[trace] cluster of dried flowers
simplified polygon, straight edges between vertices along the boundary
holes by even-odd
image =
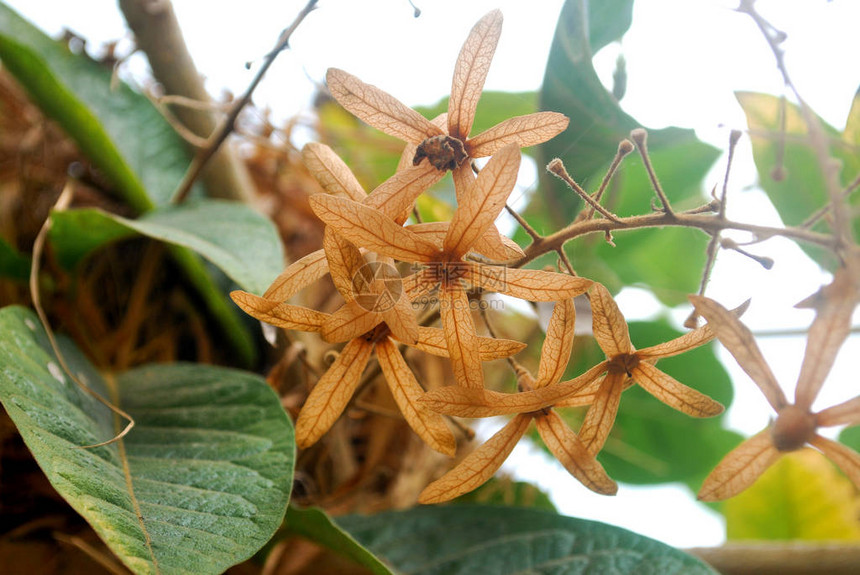
[[[318,332],[326,342],[346,344],[309,394],[296,423],[297,445],[309,447],[327,432],[348,405],[374,352],[394,399],[409,425],[431,448],[453,457],[457,442],[444,416],[477,417],[516,414],[505,427],[420,494],[421,503],[444,502],[478,487],[494,474],[533,421],[547,447],[574,477],[596,493],[615,494],[617,486],[596,459],[612,428],[623,391],[636,383],[665,404],[694,417],[712,417],[724,411],[722,405],[654,367],[658,359],[679,354],[719,337],[760,385],[779,415],[773,426],[733,451],[708,479],[700,495],[704,499],[728,498],[748,485],[779,453],[810,443],[825,452],[860,485],[860,463],[857,454],[815,434],[815,427],[860,421],[858,399],[812,416],[808,408],[842,340],[834,343],[833,320],[857,296],[855,276],[838,275],[829,291],[838,291],[839,297],[822,296],[814,334],[830,338],[816,365],[801,376],[796,406],[789,406],[737,316],[702,296],[692,301],[709,323],[669,342],[639,350],[632,344],[624,317],[606,287],[570,273],[525,269],[505,265],[522,257],[522,250],[493,226],[514,187],[520,165],[520,148],[547,141],[566,128],[569,120],[559,113],[542,112],[509,119],[474,137],[470,137],[476,107],[501,30],[502,14],[493,10],[475,25],[457,59],[448,112],[430,121],[386,93],[341,70],[329,69],[327,83],[333,97],[359,119],[407,143],[397,173],[367,194],[348,167],[328,146],[311,143],[303,149],[303,159],[326,192],[309,198],[315,214],[326,224],[324,247],[287,267],[262,297],[235,291],[232,299],[254,318],[285,329]],[[544,342],[536,377],[510,358],[526,346],[519,342],[478,335],[469,300],[486,292],[497,292],[534,302],[556,302]],[[575,307],[572,298],[586,293],[591,303],[594,336],[607,359],[573,380],[562,381],[574,340]],[[406,225],[417,197],[451,170],[458,204],[451,221]],[[457,385],[425,392],[400,352],[403,345],[450,359]],[[287,300],[328,273],[345,303],[332,314],[290,304]],[[507,357],[516,370],[519,392],[507,394],[485,389],[482,362]],[[573,432],[552,408],[589,406],[580,431]],[[395,263],[410,264],[413,273],[402,277]],[[490,156],[485,166],[478,171],[471,160]],[[427,326],[438,318],[441,328]]]

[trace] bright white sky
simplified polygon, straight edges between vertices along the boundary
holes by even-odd
[[[292,51],[282,54],[255,95],[256,103],[271,107],[278,119],[306,112],[316,83],[321,83],[328,66],[340,67],[390,92],[407,104],[430,104],[448,93],[456,54],[472,25],[488,11],[499,6],[505,17],[505,27],[486,86],[493,90],[533,90],[539,87],[562,0],[531,1],[505,0],[416,0],[423,15],[414,19],[408,0],[337,1],[321,0],[317,11],[309,16],[292,39]],[[621,105],[646,126],[656,128],[672,125],[696,128],[701,138],[724,149],[730,128],[745,128],[743,115],[733,96],[734,89],[781,93],[782,84],[771,54],[751,20],[730,10],[738,3],[730,0],[637,0],[632,27],[621,45],[609,46],[595,58],[599,73],[608,83],[617,54],[622,50],[627,60],[628,92]],[[856,64],[856,25],[860,20],[860,3],[852,0],[759,1],[759,11],[787,34],[786,61],[795,83],[811,106],[834,127],[843,128],[853,94],[860,83],[860,68]],[[563,513],[620,525],[680,547],[720,544],[724,538],[722,521],[698,504],[684,488],[642,488],[623,486],[615,499],[597,496],[580,487],[559,465],[548,465],[542,453],[524,447],[517,450],[507,469],[548,489]],[[245,61],[259,61],[305,2],[294,0],[245,0],[241,3],[174,0],[174,5],[193,54],[213,93],[243,91],[254,73],[245,69]],[[807,327],[812,315],[790,307],[817,289],[826,278],[792,243],[773,240],[752,250],[776,259],[776,267],[768,272],[739,254],[723,254],[708,293],[729,306],[753,296],[753,305],[744,320],[754,329]],[[114,1],[7,0],[8,4],[54,36],[66,26],[97,44],[125,36],[124,24]],[[730,216],[775,225],[779,220],[761,193],[751,189],[756,177],[747,142],[742,140],[741,158],[735,163],[730,189]],[[727,353],[721,352],[736,381],[736,405],[729,413],[729,426],[752,435],[765,426],[772,412],[760,394]],[[803,350],[802,337],[765,338],[759,342],[775,373],[792,394]],[[828,406],[855,394],[844,383],[854,381],[845,359],[860,352],[860,345],[854,341],[848,343],[816,407]],[[630,289],[618,300],[628,319],[651,313],[653,302],[648,294]],[[726,165],[722,161],[707,179],[706,189],[718,183]],[[141,69],[142,61],[135,61],[131,69]]]

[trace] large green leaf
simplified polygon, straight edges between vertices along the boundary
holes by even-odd
[[[85,209],[56,212],[52,214],[51,240],[60,262],[71,268],[86,254],[108,242],[137,233],[172,244],[192,249],[212,262],[245,290],[260,294],[269,286],[283,267],[283,253],[281,241],[272,222],[245,204],[222,200],[199,200],[153,210],[135,220],[129,219],[97,209]]]
[[[714,574],[713,570],[698,560],[666,545],[617,527],[537,510],[488,506],[422,507],[403,512],[389,512],[371,516],[351,516],[338,519],[338,523],[372,551],[402,573],[429,575],[458,575],[462,574],[503,575],[533,573],[608,574],[612,573],[694,574]]]
[[[82,55],[71,53],[63,44],[48,37],[0,2],[0,58],[4,67],[16,77],[42,111],[59,123],[87,156],[115,186],[126,202],[139,212],[167,202],[184,174],[190,158],[184,143],[147,98],[124,85],[111,86],[112,70]]]
[[[818,452],[810,448],[785,455],[769,469],[747,490],[723,503],[722,511],[726,518],[727,538],[741,540],[860,540],[860,521],[857,516],[858,497],[852,483],[839,472],[837,468]]]
[[[740,435],[723,427],[722,416],[704,419],[692,418],[665,405],[636,385],[623,393],[617,419],[606,445],[598,457],[611,477],[619,481],[636,484],[683,482],[696,490],[704,478],[729,451],[742,440]],[[660,360],[657,367],[683,383],[729,406],[733,395],[731,380],[710,345],[677,356]],[[649,322],[633,322],[629,323],[632,342],[639,349],[670,340],[682,334],[661,320]],[[572,376],[583,372],[603,359],[604,355],[592,339],[579,338],[568,375]],[[569,409],[559,411],[574,429],[578,429],[585,409]]]
[[[98,448],[80,448],[110,439],[126,423],[70,381],[60,368],[34,313],[18,306],[0,309],[0,399],[43,471],[57,491],[86,519],[117,556],[135,573],[219,573],[256,552],[274,533],[283,519],[291,489],[295,452],[293,428],[276,395],[262,378],[249,373],[203,365],[179,364],[145,366],[116,376],[99,374],[72,343],[61,339],[61,348],[73,374],[97,392],[131,414],[137,424],[124,439]]]
[[[283,531],[300,535],[349,559],[366,568],[375,575],[394,575],[387,566],[340,527],[323,511],[318,508],[299,509],[291,506],[287,512]]]
[[[746,115],[756,165],[759,175],[759,184],[765,191],[786,225],[798,225],[829,202],[827,187],[815,150],[810,141],[809,129],[801,111],[798,107],[775,96],[760,93],[738,92],[736,96]],[[845,131],[841,134],[819,118],[828,147],[828,153],[841,162],[840,183],[846,187],[860,172],[860,98],[856,95]],[[800,244],[805,251],[820,264],[832,270],[839,264],[832,254],[821,249]],[[860,233],[860,220],[854,220],[854,234]],[[851,202],[856,206],[860,201],[855,194]],[[781,129],[781,121],[785,126],[785,134]],[[775,169],[780,177],[774,178]]]

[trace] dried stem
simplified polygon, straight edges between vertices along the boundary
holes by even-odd
[[[660,184],[655,171],[653,168],[647,148],[647,132],[642,128],[632,130],[630,134],[631,138],[635,143],[652,184],[652,186],[665,212],[670,215],[674,214],[672,207]]]
[[[315,8],[318,0],[309,0],[290,26],[283,30],[273,50],[267,54],[260,68],[243,95],[234,103],[229,113],[221,121],[210,139],[210,145],[198,151],[172,199],[172,203],[182,203],[187,197],[194,183],[208,162],[234,129],[235,123],[241,111],[250,101],[253,93],[276,58],[280,53],[289,47],[289,41],[293,33],[310,12]]]
[[[608,211],[593,198],[569,175],[563,163],[559,158],[555,158],[547,165],[546,169],[551,173],[563,181],[592,208],[609,220],[616,222],[620,221],[617,216]]]
[[[505,204],[505,208],[508,213],[514,218],[523,229],[533,240],[537,240],[542,237],[519,213],[507,204]]]

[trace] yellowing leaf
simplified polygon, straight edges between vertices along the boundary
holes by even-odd
[[[811,449],[804,449],[784,456],[761,476],[749,489],[724,503],[723,512],[726,518],[727,537],[732,540],[746,539],[769,540],[847,540],[860,541],[860,505],[854,488],[822,455]]]

